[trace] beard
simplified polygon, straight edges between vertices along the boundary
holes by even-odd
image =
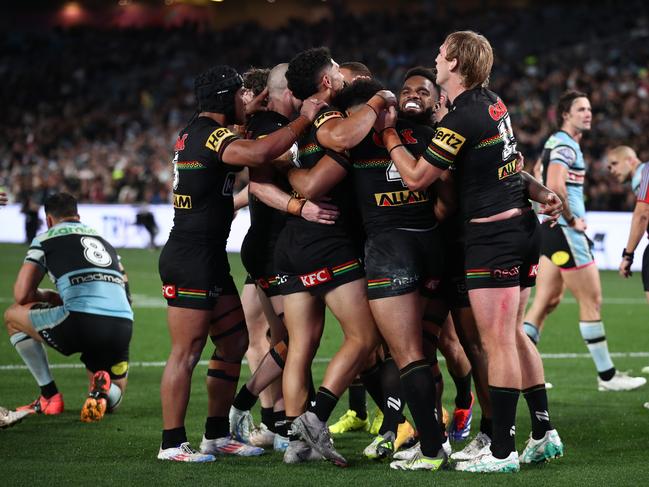
[[[399,110],[399,117],[421,125],[433,126],[433,110],[431,106],[422,112],[415,113],[403,111]]]

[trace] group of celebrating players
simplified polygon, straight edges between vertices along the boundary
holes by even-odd
[[[345,389],[367,390],[382,412],[375,438],[362,453],[370,459],[391,458],[391,469],[436,471],[454,459],[454,469],[469,472],[516,472],[522,463],[543,462],[563,455],[563,444],[550,419],[543,365],[536,347],[538,326],[562,297],[564,271],[597,273],[583,230],[583,201],[577,202],[585,171],[577,137],[588,128],[589,103],[584,93],[567,92],[558,111],[561,129],[547,144],[543,161],[550,190],[524,171],[506,104],[487,87],[494,56],[487,38],[468,30],[450,33],[438,51],[434,70],[418,66],[407,72],[397,97],[382,86],[360,62],[337,65],[326,48],[312,48],[269,70],[252,70],[245,79],[229,66],[217,66],[196,77],[197,114],[177,138],[173,163],[174,225],[160,258],[159,270],[167,303],[172,349],[161,382],[163,426],[159,460],[207,462],[222,454],[257,456],[268,446],[284,452],[285,464],[324,459],[343,467],[348,462],[335,448],[330,434],[370,425],[363,403],[330,428],[327,423]],[[580,302],[580,328],[596,363],[600,390],[634,389],[646,381],[617,372],[608,355],[597,295],[580,296],[572,278],[564,279]],[[208,412],[199,452],[190,447],[184,425],[192,374],[209,336],[215,347],[207,369]],[[246,204],[250,206],[251,226],[242,246],[242,259],[249,276],[241,301],[231,275],[225,248],[235,210]],[[343,343],[330,361],[319,389],[314,387],[310,369],[323,332],[327,307],[342,327]],[[99,365],[85,363],[92,374],[91,395],[104,406],[91,406],[85,417],[101,417],[110,401],[111,380],[120,384],[115,367],[97,378]],[[119,260],[107,243],[72,225],[91,264]],[[522,391],[530,412],[532,432],[520,456],[515,447],[516,406]],[[439,347],[456,387],[455,409],[448,419],[441,408],[442,376],[436,356]],[[33,310],[15,309],[9,316],[18,343],[49,328],[42,324],[34,334],[27,331]],[[469,437],[473,409],[472,377],[482,412],[478,434],[460,451],[452,452],[450,442]],[[538,275],[547,276],[538,311],[523,324],[528,297]],[[249,167],[249,189],[233,197],[236,172]],[[253,376],[237,391],[242,359],[248,351]],[[94,285],[119,285],[117,263],[114,271],[92,278]],[[249,410],[261,399],[262,424],[256,428]],[[32,246],[27,260],[45,267],[41,249]],[[117,309],[110,318],[124,328],[132,319]],[[530,199],[546,217],[542,230]],[[403,415],[407,404],[415,427]]]

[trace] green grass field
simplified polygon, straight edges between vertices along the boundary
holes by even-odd
[[[518,475],[480,477],[449,471],[436,473],[391,471],[386,463],[375,463],[362,459],[360,452],[372,439],[360,432],[337,439],[337,448],[352,462],[347,470],[324,463],[285,467],[280,454],[272,452],[258,458],[221,458],[213,464],[175,464],[156,461],[161,429],[159,382],[169,347],[164,308],[157,271],[158,252],[122,249],[121,254],[128,271],[135,302],[136,319],[131,350],[131,365],[128,390],[119,411],[98,424],[83,424],[78,419],[88,381],[77,357],[66,358],[50,350],[49,356],[59,389],[64,393],[67,409],[61,416],[31,416],[17,426],[0,432],[0,466],[3,485],[219,485],[418,485],[460,482],[464,485],[648,485],[649,411],[641,406],[649,399],[649,386],[627,393],[597,393],[594,368],[578,332],[577,307],[570,296],[550,318],[540,346],[543,354],[547,379],[556,386],[549,392],[551,416],[566,445],[566,457],[548,464],[523,468]],[[603,317],[617,368],[637,372],[649,363],[649,310],[637,275],[626,281],[611,272],[602,273],[604,293]],[[27,369],[14,367],[22,363],[7,339],[6,331],[0,341],[0,406],[13,407],[31,402],[39,392]],[[16,245],[0,245],[0,307],[4,309],[12,300],[12,284],[27,247]],[[206,400],[204,385],[205,366],[197,366],[186,425],[190,441],[197,447],[203,428]],[[341,337],[337,324],[329,318],[314,371],[317,384],[323,375],[327,357],[332,357]],[[517,444],[520,452],[529,431],[528,410],[520,399]],[[237,254],[230,257],[236,282],[242,286],[244,274]],[[445,406],[452,411],[453,384],[447,380]],[[345,411],[348,399],[344,396],[334,414],[336,418]],[[479,412],[474,412],[474,426],[479,419]],[[250,372],[244,366],[242,381]],[[207,346],[205,359],[213,350]]]

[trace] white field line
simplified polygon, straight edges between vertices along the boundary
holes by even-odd
[[[552,360],[575,359],[591,359],[590,353],[547,353],[540,356],[544,359]],[[645,358],[649,357],[649,352],[612,352],[610,355],[615,358]],[[149,367],[160,368],[165,366],[166,362],[161,361],[130,362],[128,366],[132,368],[143,367]],[[81,363],[75,363],[73,364],[50,364],[50,368],[55,369],[76,369],[86,367]],[[28,368],[23,364],[10,364],[8,365],[0,365],[0,371],[23,370]],[[316,357],[314,360],[315,363],[329,363],[332,358]],[[209,361],[203,360],[198,363],[203,366],[207,365]],[[439,357],[440,361],[444,361],[444,357]],[[244,359],[242,363],[247,364],[247,360]]]

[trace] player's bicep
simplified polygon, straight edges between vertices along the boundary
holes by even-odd
[[[553,191],[562,195],[564,195],[566,191],[566,181],[568,177],[568,168],[564,163],[550,162],[547,168],[547,175],[546,179],[548,188]]]

